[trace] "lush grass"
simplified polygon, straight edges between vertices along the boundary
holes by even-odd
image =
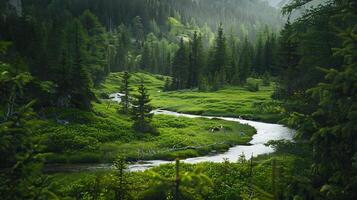
[[[131,160],[136,159],[167,159],[172,160],[176,158],[182,158],[193,157],[210,153],[212,150],[219,151],[223,151],[234,145],[248,142],[255,131],[253,128],[246,125],[214,119],[190,119],[182,117],[175,117],[162,115],[154,116],[153,122],[154,126],[158,128],[160,135],[156,136],[147,137],[142,140],[137,140],[125,143],[120,141],[106,144],[101,147],[106,150],[104,151],[115,152],[114,154],[123,154]],[[223,130],[215,132],[211,132],[211,128],[223,125]],[[107,156],[114,158],[112,154]]]
[[[134,132],[131,127],[132,121],[129,116],[119,114],[116,112],[118,107],[114,104],[103,103],[94,105],[94,111],[90,112],[75,110],[68,110],[48,109],[44,114],[48,120],[42,122],[36,132],[38,132],[38,137],[42,140],[45,147],[43,156],[48,163],[104,163],[111,162],[120,154],[125,155],[129,160],[152,159],[164,159],[171,160],[177,158],[185,158],[208,154],[213,151],[223,151],[234,145],[246,143],[250,140],[255,131],[252,127],[232,122],[228,122],[216,119],[192,119],[162,115],[156,115],[153,119],[153,124],[159,131],[159,136],[155,136],[148,134]],[[222,130],[215,132],[211,132],[211,128],[219,126],[223,126]],[[58,123],[58,119],[69,123],[65,125]],[[52,113],[56,113],[55,117]]]
[[[205,115],[216,116],[240,116],[244,118],[270,122],[278,122],[281,118],[282,109],[278,102],[272,100],[271,98],[274,88],[274,83],[271,83],[270,86],[263,86],[262,81],[258,79],[251,79],[250,81],[260,84],[258,92],[250,92],[246,87],[228,86],[218,91],[210,92],[200,92],[196,90],[186,90],[166,92],[162,91],[164,84],[165,77],[161,76],[139,73],[134,73],[131,79],[134,89],[141,77],[145,80],[146,85],[149,89],[152,100],[152,105],[156,108],[160,108],[185,113]],[[114,73],[109,76],[107,80],[97,91],[109,94],[118,91],[118,85],[120,85],[121,73]]]
[[[301,159],[293,155],[266,155],[253,160],[253,173],[251,179],[250,166],[250,162],[242,159],[239,162],[233,163],[226,162],[222,163],[201,163],[193,165],[180,163],[180,169],[181,175],[194,170],[200,168],[203,174],[207,175],[211,180],[213,184],[209,191],[206,195],[204,199],[210,199],[214,200],[223,199],[244,199],[243,196],[250,194],[248,187],[252,184],[261,191],[272,194],[273,190],[272,185],[272,164],[274,159],[281,173],[278,178],[280,183],[277,186],[281,192],[286,189],[287,184],[291,182],[291,176],[302,170],[304,166],[299,166]],[[110,170],[103,170],[99,171],[90,171],[74,173],[57,173],[51,175],[52,186],[57,194],[65,196],[73,196],[82,195],[83,190],[93,194],[95,190],[101,188],[107,195],[111,193],[105,189],[116,183],[114,171]],[[166,164],[149,170],[144,172],[131,172],[126,174],[128,184],[127,191],[127,195],[131,196],[131,199],[142,199],[143,194],[153,186],[160,179],[152,177],[152,171],[164,177],[173,179],[175,175],[175,166],[172,164]],[[261,193],[256,191],[254,194],[255,199],[264,199]]]

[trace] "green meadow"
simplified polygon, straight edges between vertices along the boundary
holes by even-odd
[[[48,163],[105,163],[112,162],[118,155],[123,154],[130,161],[153,159],[161,159],[172,160],[176,158],[182,158],[193,157],[227,150],[230,147],[239,144],[244,144],[251,140],[251,136],[255,133],[255,129],[247,125],[215,119],[205,119],[201,118],[195,119],[162,115],[155,115],[152,122],[158,131],[159,135],[154,135],[134,132],[131,128],[132,120],[127,116],[117,113],[118,105],[94,104],[94,112],[89,112],[74,110],[57,111],[57,119],[65,120],[69,124],[65,125],[59,124],[54,120],[41,121],[41,125],[38,129],[38,137],[42,142],[45,147],[43,155]],[[223,127],[222,129],[212,132],[214,127]],[[54,113],[53,109],[48,113]]]
[[[259,84],[259,91],[255,92],[251,92],[244,86],[229,86],[225,87],[220,90],[212,92],[200,92],[196,90],[187,90],[163,92],[163,88],[166,77],[158,75],[152,75],[145,73],[134,73],[131,79],[132,85],[132,89],[135,89],[141,78],[143,79],[150,92],[153,107],[158,108],[185,113],[202,115],[217,116],[242,117],[246,119],[251,119],[268,122],[278,122],[282,117],[283,110],[279,102],[272,100],[271,96],[273,93],[275,84],[272,81],[269,86],[264,86],[261,79],[251,79],[252,82]],[[97,89],[97,94],[108,94],[118,92],[121,81],[122,73],[112,73],[107,79],[101,87]]]

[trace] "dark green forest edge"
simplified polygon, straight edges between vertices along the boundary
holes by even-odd
[[[351,0],[334,0],[328,1],[294,0],[284,6],[281,12],[258,0],[130,0],[72,0],[16,1],[0,0],[0,199],[6,199],[175,199],[295,199],[321,199],[342,200],[357,199],[357,94],[357,4]],[[269,141],[276,153],[253,158],[237,157],[237,162],[186,164],[180,163],[179,159],[222,152],[235,145],[248,143],[256,131],[251,126],[215,119],[175,117],[150,113],[156,108],[202,115],[239,117],[260,121],[284,124],[298,131],[294,141]],[[59,164],[77,164],[113,163],[114,169],[65,173],[48,173],[48,165]],[[177,160],[175,164],[164,165],[142,172],[128,172],[127,167],[130,162],[151,159]],[[113,101],[109,95],[119,92],[124,95],[120,104]],[[295,19],[296,11],[303,13]]]

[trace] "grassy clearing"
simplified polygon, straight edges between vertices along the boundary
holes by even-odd
[[[211,152],[216,152],[223,151],[234,145],[246,143],[251,140],[251,137],[255,132],[254,128],[233,122],[228,122],[216,119],[192,119],[162,115],[158,115],[154,116],[153,121],[154,126],[158,129],[160,136],[155,136],[133,132],[131,127],[132,121],[129,116],[122,115],[117,113],[117,105],[111,105],[104,103],[94,105],[94,112],[87,112],[75,110],[58,110],[50,109],[44,114],[49,120],[43,121],[38,129],[38,137],[46,148],[42,154],[48,163],[103,163],[112,162],[119,154],[123,154],[131,161],[143,159],[161,159],[172,160],[176,158],[185,158],[209,154]],[[211,132],[211,128],[223,126],[223,129],[215,132]],[[64,121],[69,124],[64,125],[58,123],[58,119]],[[51,115],[56,112],[56,116]]]
[[[109,143],[101,147],[115,153],[116,154],[125,154],[130,160],[137,159],[161,159],[172,160],[176,158],[184,158],[205,155],[213,151],[224,151],[234,145],[247,143],[255,132],[254,128],[241,124],[214,119],[211,120],[207,119],[192,119],[181,117],[174,117],[162,115],[158,115],[154,117],[153,122],[154,126],[158,128],[160,135],[156,137],[148,137],[143,140],[139,140],[126,143],[120,142]],[[224,128],[216,132],[211,132],[211,128],[221,126]]]
[[[154,75],[139,73],[134,73],[131,79],[134,89],[141,77],[145,80],[146,86],[148,87],[152,100],[152,105],[156,108],[160,108],[185,113],[205,115],[216,116],[232,116],[236,117],[240,116],[247,119],[252,119],[269,122],[276,122],[280,120],[282,116],[282,109],[279,104],[271,99],[271,96],[274,90],[274,82],[269,86],[263,86],[262,81],[258,79],[251,79],[259,84],[259,91],[255,92],[248,91],[247,87],[236,87],[228,86],[218,91],[212,92],[200,92],[196,90],[186,90],[166,92],[162,92],[164,84],[165,77],[158,75]],[[109,76],[107,80],[96,92],[103,92],[107,94],[118,92],[122,73],[114,73]]]

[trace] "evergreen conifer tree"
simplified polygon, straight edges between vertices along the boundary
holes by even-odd
[[[149,104],[151,100],[150,99],[147,90],[144,85],[144,81],[142,80],[138,88],[138,94],[134,96],[135,100],[133,101],[132,112],[132,118],[134,121],[133,127],[136,131],[146,133],[144,132],[151,133],[156,133],[151,124],[151,120],[153,115],[152,112],[151,114],[152,108]]]
[[[189,73],[188,88],[193,88],[198,86],[199,78],[199,74],[203,72],[201,72],[203,65],[203,49],[202,38],[195,30],[194,35],[191,43],[190,58],[189,69]]]
[[[217,34],[214,48],[213,53],[212,69],[211,74],[213,78],[218,80],[213,82],[215,83],[213,84],[219,84],[213,87],[218,88],[226,84],[227,79],[226,81],[227,64],[228,60],[226,43],[226,39],[223,31],[223,27],[221,23],[220,25]]]
[[[175,55],[172,66],[173,75],[172,88],[172,89],[177,90],[186,88],[188,80],[189,73],[188,72],[188,65],[189,65],[187,49],[185,44],[183,40],[183,38],[181,38],[180,45],[178,50]]]

